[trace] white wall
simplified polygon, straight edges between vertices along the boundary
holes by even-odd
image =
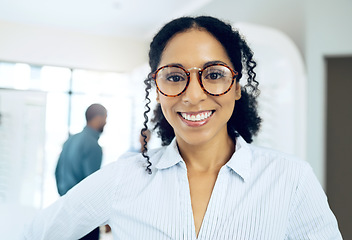
[[[70,31],[45,27],[41,27],[5,22],[0,22],[0,61],[24,62],[33,64],[61,66],[88,69],[122,72],[130,71],[137,66],[139,66],[147,61],[147,51],[149,43],[144,40],[128,39],[123,39],[114,37],[91,35]]]
[[[306,159],[306,135],[301,133],[306,132],[306,108],[307,102],[305,94],[300,94],[306,92],[307,78],[304,64],[300,52],[294,43],[287,35],[276,29],[262,26],[263,25],[244,23],[235,23],[234,25],[241,33],[245,35],[248,44],[256,55],[256,61],[258,65],[256,72],[256,77],[260,82],[260,86],[261,93],[258,98],[258,113],[263,119],[260,132],[254,139],[254,144],[275,149]],[[241,79],[241,84],[245,85],[247,79]],[[299,92],[300,98],[296,97]]]
[[[320,181],[325,184],[325,146],[326,106],[326,78],[324,57],[334,55],[352,55],[352,1],[348,0],[325,1],[309,0],[306,5],[306,20],[307,24],[306,41],[306,58],[308,74],[308,149],[307,156]]]

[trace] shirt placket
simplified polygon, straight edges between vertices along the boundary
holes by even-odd
[[[221,221],[222,217],[220,213],[222,212],[224,196],[224,190],[223,184],[226,179],[226,173],[225,175],[226,167],[227,166],[223,166],[220,170],[215,183],[207,208],[202,224],[198,237],[198,240],[203,239],[211,239],[210,236],[216,234],[217,229],[216,229],[219,223],[217,222]]]
[[[180,215],[180,227],[181,225],[183,230],[182,232],[181,239],[185,239],[190,240],[196,239],[193,215],[191,203],[190,192],[187,174],[187,170],[185,165],[183,161],[182,163],[181,161],[180,166],[178,173],[179,184],[180,188],[179,187],[180,201],[180,210],[181,208]]]

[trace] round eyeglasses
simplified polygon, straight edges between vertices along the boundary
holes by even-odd
[[[202,69],[194,67],[187,70],[180,66],[176,65],[168,65],[158,68],[152,76],[155,81],[158,91],[162,94],[168,97],[175,97],[180,95],[185,92],[189,84],[190,80],[190,70],[198,70],[198,80],[201,87],[203,91],[210,95],[214,96],[218,96],[223,95],[230,91],[238,74],[238,73],[225,64],[217,63],[206,66]]]

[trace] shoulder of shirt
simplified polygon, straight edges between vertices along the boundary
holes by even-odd
[[[117,160],[109,164],[112,167],[124,168],[124,169],[128,168],[131,170],[135,169],[136,170],[141,169],[144,171],[147,165],[147,159],[139,152],[126,152],[120,156]],[[159,148],[148,150],[147,154],[149,157],[149,159],[152,164],[152,169],[158,163],[160,159],[166,148],[167,147],[159,147]]]
[[[289,166],[288,165],[303,169],[311,168],[309,163],[306,161],[292,154],[287,153],[274,149],[267,147],[257,146],[253,144],[248,144],[249,148],[250,148],[253,155],[253,159],[252,160],[254,164],[257,161],[265,161],[285,166]]]
[[[105,165],[99,170],[101,177],[100,176],[101,181],[105,181],[110,182],[116,186],[129,186],[129,183],[139,179],[140,184],[146,184],[152,179],[146,170],[147,160],[143,157],[141,153],[135,152],[126,152],[120,156],[117,160],[112,162]],[[148,150],[148,155],[152,164],[152,169],[153,173],[156,171],[155,166],[159,160],[165,150],[165,146],[157,149],[152,150]]]

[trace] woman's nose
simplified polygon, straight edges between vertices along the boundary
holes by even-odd
[[[186,90],[182,95],[182,100],[191,104],[195,105],[202,101],[206,99],[207,95],[206,94],[203,90],[200,83],[198,73],[196,72],[194,72],[190,74],[190,81],[188,86]]]

